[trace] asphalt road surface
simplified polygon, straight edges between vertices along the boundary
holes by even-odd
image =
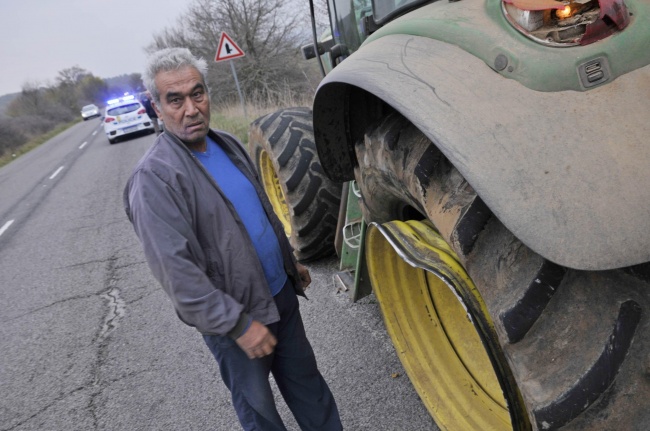
[[[227,390],[219,378],[217,366],[197,332],[179,322],[167,298],[148,271],[138,241],[122,209],[121,193],[132,168],[155,138],[150,134],[110,146],[102,132],[100,120],[94,119],[77,125],[0,170],[0,430],[240,430]],[[345,430],[380,430],[411,431],[437,429],[408,380],[385,331],[377,305],[372,296],[352,304],[345,293],[338,293],[332,279],[338,263],[332,259],[310,265],[313,281],[306,300],[301,300],[301,311],[322,372],[337,399]],[[278,398],[278,407],[290,430],[298,429],[284,403]]]

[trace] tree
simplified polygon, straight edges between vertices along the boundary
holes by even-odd
[[[85,105],[92,103],[98,103],[98,101],[104,100],[107,96],[107,84],[103,79],[96,77],[91,74],[83,77],[78,84],[78,93],[80,104]]]
[[[72,67],[64,69],[58,72],[56,80],[59,86],[69,87],[73,87],[80,83],[83,78],[92,74],[86,70],[76,65]]]
[[[20,95],[11,102],[8,107],[7,112],[11,117],[17,117],[23,115],[40,115],[47,101],[45,99],[45,94],[38,82],[28,82],[23,85]]]
[[[188,47],[194,54],[202,57],[208,61],[209,69],[207,78],[213,99],[217,103],[237,100],[237,91],[228,62],[214,63],[219,38],[224,31],[245,51],[245,57],[234,60],[240,84],[247,99],[262,103],[275,104],[289,93],[302,94],[313,91],[313,82],[308,79],[308,70],[313,69],[312,65],[303,61],[299,51],[300,42],[309,41],[309,28],[302,26],[304,15],[295,13],[295,6],[291,0],[195,0],[173,28],[168,28],[154,37],[154,41],[146,48],[149,53],[165,47]]]
[[[6,114],[11,118],[0,118],[0,156],[19,147],[35,136],[49,131],[58,125],[80,117],[79,112],[81,106],[93,103],[101,104],[101,100],[105,100],[108,91],[106,82],[100,78],[94,76],[88,71],[76,66],[59,71],[54,84],[48,85],[42,85],[37,82],[28,82],[24,84],[21,93],[8,104]],[[126,76],[129,85],[142,86],[139,73]]]
[[[107,85],[103,80],[94,76],[86,70],[77,66],[60,70],[54,84],[47,86],[34,82],[25,83],[19,96],[13,99],[7,108],[7,115],[13,118],[10,120],[11,128],[6,121],[2,126],[2,141],[0,145],[4,150],[21,144],[27,139],[50,130],[58,124],[70,121],[78,117],[81,106],[91,103],[97,103],[105,97]],[[132,82],[139,81],[140,74],[134,74],[138,77]]]

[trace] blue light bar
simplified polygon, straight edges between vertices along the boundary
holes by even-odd
[[[132,95],[125,95],[124,97],[108,100],[107,103],[108,105],[115,104],[121,102],[130,100],[134,100],[136,98]]]

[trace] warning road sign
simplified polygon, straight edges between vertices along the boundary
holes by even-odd
[[[243,51],[239,47],[225,32],[222,32],[220,38],[216,55],[215,60],[217,62],[224,60],[229,60],[235,58],[242,57],[245,55]]]

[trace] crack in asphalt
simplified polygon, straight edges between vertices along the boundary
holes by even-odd
[[[99,297],[106,301],[106,306],[102,318],[102,325],[98,327],[91,343],[97,346],[94,362],[91,367],[90,383],[61,394],[28,416],[8,427],[1,427],[0,431],[10,431],[20,427],[36,418],[67,398],[81,391],[90,391],[87,407],[95,429],[99,427],[96,409],[97,405],[96,398],[100,395],[104,385],[101,374],[101,370],[107,360],[110,335],[118,328],[121,318],[125,315],[126,303],[120,295],[120,290],[117,286],[120,279],[116,272],[121,268],[144,263],[145,262],[137,262],[121,266],[117,266],[117,251],[108,259],[88,261],[62,267],[67,269],[95,264],[106,264],[106,270],[102,290],[85,294],[68,297],[10,318],[0,320],[3,324],[70,301]]]
[[[100,297],[106,300],[107,306],[103,318],[103,324],[98,329],[93,341],[97,346],[95,361],[91,366],[91,378],[92,382],[91,391],[87,407],[88,411],[92,419],[95,430],[99,427],[97,412],[97,398],[101,393],[107,382],[102,378],[101,371],[105,364],[109,353],[109,344],[110,336],[119,326],[120,320],[124,316],[126,309],[126,302],[120,297],[120,290],[117,286],[120,278],[117,274],[119,267],[117,264],[118,258],[117,256],[118,252],[114,252],[112,256],[107,260],[106,275],[104,281],[104,290]]]
[[[5,319],[0,319],[0,323],[7,323],[41,311],[66,302],[91,298],[97,296],[98,294],[109,302],[109,310],[113,307],[120,310],[118,318],[123,316],[124,312],[124,302],[119,296],[119,289],[115,288],[117,293],[111,293],[111,288],[107,289],[105,284],[104,288],[98,292],[92,292],[87,294],[70,296],[40,307],[33,309],[21,314]],[[114,266],[110,264],[117,258],[112,257],[108,259],[86,261],[54,269],[67,269],[108,262],[110,270],[117,270],[134,266],[146,264],[146,261],[139,261],[119,266]],[[109,275],[108,279],[112,278]]]
[[[57,397],[50,403],[44,406],[35,412],[31,415],[7,428],[1,428],[0,431],[10,431],[15,429],[37,417],[41,414],[45,412],[58,403],[75,394],[86,389],[83,387],[78,387],[66,393],[61,394]]]
[[[156,294],[160,293],[160,289],[147,285],[143,285],[145,286],[134,286],[133,289],[134,291],[140,289],[140,290],[144,290],[144,293],[126,302],[129,305],[135,304],[143,299],[148,297],[154,294]]]
[[[100,296],[108,301],[108,311],[105,317],[103,326],[99,335],[98,340],[100,342],[104,340],[107,336],[119,326],[119,321],[124,315],[126,302],[120,297],[120,291],[118,288],[114,287],[107,292],[101,295]]]
[[[44,306],[36,308],[22,314],[14,316],[10,318],[0,320],[0,323],[5,323],[13,321],[24,317],[38,312],[52,307],[60,304],[81,299],[86,299],[97,296],[97,292],[80,295],[76,295],[69,297],[56,301]]]

